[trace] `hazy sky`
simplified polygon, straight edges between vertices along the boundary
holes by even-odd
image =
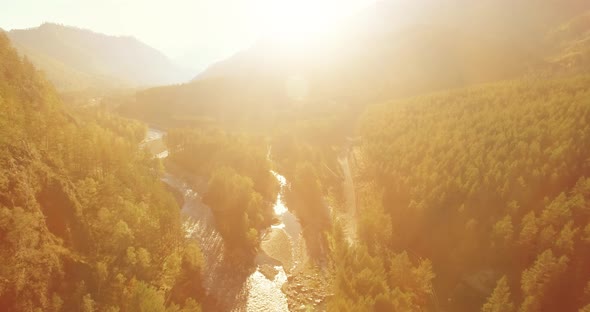
[[[271,33],[285,37],[300,35],[336,21],[372,3],[375,0],[0,0],[0,27],[6,30],[34,27],[44,22],[52,22],[84,28],[111,35],[130,35],[160,50],[172,58],[197,65],[223,58],[251,44],[257,37]]]

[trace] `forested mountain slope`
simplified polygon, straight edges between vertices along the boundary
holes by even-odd
[[[83,29],[48,23],[35,28],[11,30],[8,35],[20,52],[25,55],[38,67],[47,73],[48,77],[60,91],[78,91],[90,88],[103,88],[149,86],[184,82],[190,78],[191,72],[179,67],[159,51],[131,37],[119,37],[104,35]]]
[[[342,240],[341,226],[337,223],[334,232],[335,295],[328,305],[328,310],[425,311],[587,311],[589,307],[590,271],[587,266],[590,226],[589,210],[590,194],[590,81],[586,40],[590,29],[587,12],[556,27],[542,38],[547,50],[543,62],[523,78],[386,102],[369,108],[362,118],[359,132],[361,143],[357,152],[358,246],[348,247]]]
[[[389,264],[388,252],[402,250],[431,260],[436,277],[433,281],[439,299],[448,299],[449,310],[472,311],[480,309],[488,295],[488,302],[482,311],[530,311],[575,311],[590,303],[587,290],[590,286],[589,254],[590,214],[590,77],[586,76],[548,80],[542,79],[522,79],[417,97],[388,103],[371,108],[363,118],[361,130],[362,138],[361,193],[375,201],[366,201],[362,208],[359,234],[374,258]],[[496,279],[498,284],[492,295]]]
[[[70,112],[60,103],[52,86],[40,77],[31,63],[19,57],[4,34],[0,34],[0,156],[0,278],[0,306],[6,311],[124,311],[164,311],[167,307],[172,311],[201,311],[197,301],[202,295],[200,280],[202,258],[199,247],[185,239],[178,205],[159,179],[158,164],[137,146],[145,134],[145,126],[97,111]]]

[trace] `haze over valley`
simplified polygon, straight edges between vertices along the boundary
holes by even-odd
[[[590,2],[583,0],[488,0],[212,1],[56,1],[52,4],[34,0],[10,3],[0,17],[0,119],[0,311],[166,312],[213,311],[468,311],[499,312],[590,311]]]

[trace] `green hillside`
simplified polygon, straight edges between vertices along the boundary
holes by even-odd
[[[201,311],[196,299],[202,299],[200,275],[203,260],[198,245],[185,239],[177,202],[164,186],[157,175],[159,164],[138,147],[147,129],[141,124],[94,110],[68,111],[60,102],[52,86],[40,77],[31,63],[19,57],[4,34],[0,34],[0,160],[0,293],[0,305],[4,311],[139,311],[147,306],[152,311],[164,311],[167,307],[175,311]]]
[[[432,261],[436,278],[433,282],[439,298],[450,298],[449,309],[459,311],[473,311],[479,309],[493,289],[496,281],[505,276],[511,295],[508,299],[523,311],[574,311],[590,302],[585,290],[590,279],[588,244],[589,225],[590,177],[590,77],[583,76],[568,79],[552,80],[523,79],[401,100],[371,108],[363,118],[361,130],[362,139],[360,175],[365,188],[360,188],[362,195],[373,200],[362,206],[359,233],[371,256],[387,267],[390,253],[401,249]],[[492,302],[497,309],[488,311],[510,311],[505,302]],[[356,290],[375,301],[375,295]],[[344,281],[339,284],[341,291],[348,289]],[[375,237],[384,228],[391,230]],[[568,288],[560,287],[567,280]]]

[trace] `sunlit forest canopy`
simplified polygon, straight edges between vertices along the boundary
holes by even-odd
[[[198,311],[197,301],[202,295],[198,279],[202,266],[202,258],[198,245],[186,240],[182,232],[178,206],[172,195],[166,190],[157,177],[157,163],[137,147],[145,132],[145,125],[96,111],[74,114],[67,111],[58,99],[54,90],[37,72],[28,60],[19,58],[5,34],[0,34],[0,127],[2,134],[0,141],[1,182],[0,187],[0,241],[1,273],[0,305],[8,311],[95,311],[99,308],[106,311],[141,311],[147,306],[153,311],[164,311],[166,306]]]
[[[363,122],[365,166],[368,181],[378,189],[383,209],[391,219],[392,233],[382,244],[412,251],[429,258],[436,264],[441,291],[458,291],[448,287],[458,278],[475,278],[485,270],[497,277],[507,273],[508,280],[523,311],[536,311],[540,306],[554,311],[570,304],[568,310],[578,308],[589,276],[586,265],[584,229],[588,226],[588,182],[590,151],[588,144],[590,108],[589,80],[587,76],[558,80],[520,80],[415,98],[370,109]],[[555,270],[542,273],[534,266],[542,266],[541,261],[553,261],[561,263]],[[562,281],[579,286],[576,291],[558,287]],[[380,220],[368,220],[369,227]],[[370,236],[370,228],[362,231]]]
[[[45,311],[116,312],[273,311],[467,311],[498,312],[590,311],[590,2],[583,0],[422,0],[216,1],[121,2],[84,0],[64,6],[65,0],[51,4],[22,0],[0,11],[0,81],[0,311]]]

